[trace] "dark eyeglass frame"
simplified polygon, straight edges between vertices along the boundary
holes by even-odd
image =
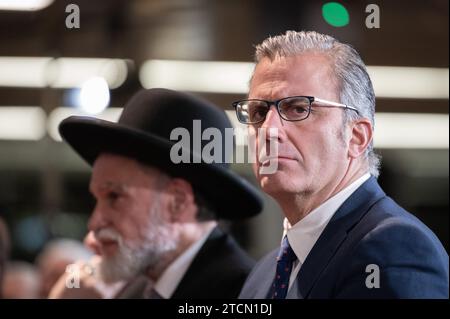
[[[359,115],[359,111],[355,108],[344,104],[330,101],[311,96],[290,96],[277,100],[273,101],[258,99],[246,99],[233,102],[232,105],[235,109],[236,115],[239,121],[244,124],[256,124],[264,122],[266,118],[267,114],[260,121],[246,122],[241,121],[238,112],[238,107],[240,103],[247,102],[255,101],[264,102],[268,104],[267,113],[269,110],[271,105],[275,105],[275,106],[280,117],[284,120],[293,122],[300,121],[304,120],[308,118],[311,112],[312,103],[318,103],[323,105],[317,105],[314,107],[335,107],[339,108],[348,109],[354,111]],[[281,112],[279,107],[281,102],[292,98],[306,98],[309,102],[307,115],[303,118],[294,120],[286,118]]]

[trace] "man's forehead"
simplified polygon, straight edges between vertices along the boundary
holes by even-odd
[[[321,52],[307,52],[296,55],[284,57],[285,56],[278,56],[273,59],[264,58],[256,65],[255,74],[262,76],[272,76],[283,73],[284,74],[293,74],[296,70],[307,71],[308,73],[321,72],[327,72],[332,71],[332,65],[331,57]]]
[[[316,95],[318,90],[326,89],[334,91],[336,87],[329,57],[322,53],[307,52],[299,55],[288,57],[279,57],[272,60],[265,58],[260,61],[256,67],[255,71],[250,87],[250,94],[252,98],[266,98],[268,92],[272,99],[281,98],[290,95]]]
[[[90,187],[91,191],[96,190],[108,190],[121,191],[125,192],[135,187],[152,187],[157,179],[161,177],[161,173],[158,169],[142,164],[135,160],[120,156],[106,154],[100,156],[95,162],[93,168],[90,183]]]
[[[96,179],[92,178],[90,184],[91,191],[92,189],[96,189],[102,191],[107,191],[105,190],[112,191],[124,192],[127,191],[128,187],[127,183],[123,181],[112,180],[98,181]]]
[[[112,181],[106,181],[104,182],[99,184],[99,187],[102,188],[115,189],[122,190],[126,188],[127,186],[126,184],[122,182]]]

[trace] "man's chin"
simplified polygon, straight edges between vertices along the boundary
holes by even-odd
[[[260,186],[265,193],[275,198],[277,198],[279,194],[286,195],[292,193],[297,193],[297,190],[292,182],[292,176],[287,176],[289,175],[283,173],[277,172],[277,173],[269,175],[260,176],[259,178]]]
[[[268,195],[274,198],[275,199],[277,198],[277,194],[284,193],[284,189],[282,184],[271,182],[273,181],[269,181],[265,180],[266,181],[261,181],[261,189]]]
[[[119,249],[116,252],[108,256],[102,256],[102,260],[99,264],[99,273],[100,277],[104,282],[109,284],[114,283],[120,281],[126,281],[131,279],[135,277],[139,274],[140,270],[138,267],[139,262],[130,256],[125,256],[121,254]]]
[[[105,258],[113,258],[117,255],[119,248],[119,246],[117,242],[113,242],[106,244],[102,244],[99,249],[100,255]]]
[[[259,180],[261,188],[265,191],[267,190],[267,191],[271,189],[278,189],[283,188],[283,186],[286,182],[285,178],[289,178],[286,176],[282,176],[286,174],[284,174],[280,172],[275,172],[277,173],[269,174],[264,174],[259,175]]]

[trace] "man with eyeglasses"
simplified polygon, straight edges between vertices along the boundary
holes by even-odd
[[[263,190],[278,202],[288,222],[281,246],[260,261],[249,276],[239,298],[448,298],[448,254],[432,231],[388,197],[377,183],[379,158],[373,151],[373,141],[375,98],[373,88],[365,66],[358,53],[351,47],[329,36],[313,32],[299,32],[289,31],[282,35],[269,38],[256,47],[256,65],[250,84],[248,99],[233,103],[239,121],[249,126],[250,134],[254,136],[256,155],[255,174]],[[278,169],[271,175],[260,169],[275,161]],[[267,149],[275,144],[278,154],[266,154]]]

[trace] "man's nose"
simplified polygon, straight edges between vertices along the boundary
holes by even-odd
[[[107,223],[106,215],[104,211],[99,203],[96,203],[95,207],[89,219],[88,224],[88,229],[95,232],[95,231],[104,227],[107,226],[108,221]]]
[[[283,139],[284,135],[284,121],[280,116],[275,106],[271,106],[268,111],[266,115],[265,119],[261,126],[262,129],[264,129],[266,136],[266,140],[273,140],[276,136],[279,142]]]

